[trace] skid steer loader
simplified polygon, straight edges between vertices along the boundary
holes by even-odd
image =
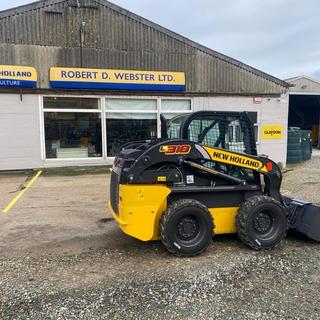
[[[123,146],[115,158],[111,176],[109,209],[124,233],[144,241],[161,240],[168,251],[179,256],[192,256],[203,252],[210,244],[214,235],[221,234],[236,233],[245,244],[254,249],[270,249],[278,245],[285,236],[289,227],[305,234],[316,241],[320,241],[320,207],[307,202],[283,197],[280,192],[282,174],[278,164],[265,156],[257,156],[254,128],[247,113],[233,112],[219,112],[201,111],[177,116],[168,121],[161,117],[161,132],[162,138],[128,143]]]

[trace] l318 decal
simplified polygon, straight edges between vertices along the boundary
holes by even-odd
[[[165,153],[165,155],[170,155],[185,154],[189,154],[191,150],[191,146],[189,145],[164,145],[160,147],[159,151]]]

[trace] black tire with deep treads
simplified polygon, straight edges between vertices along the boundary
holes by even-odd
[[[207,207],[198,201],[193,199],[183,199],[174,202],[170,205],[161,217],[159,228],[162,242],[169,252],[179,256],[192,256],[197,255],[206,250],[212,241],[214,225],[213,223],[213,219]],[[195,238],[191,239],[183,239],[178,227],[187,219],[191,219],[191,222],[194,222],[191,227],[195,226],[196,230],[192,229],[192,232],[195,232]]]
[[[276,200],[274,198],[262,195],[263,196],[255,196],[248,199],[241,204],[237,216],[237,230],[239,237],[245,244],[254,249],[258,250],[267,249],[271,249],[277,246],[286,235],[287,227],[288,229],[287,214],[285,208]],[[256,231],[260,227],[261,220],[256,220],[260,218],[264,219],[267,217],[268,230]]]

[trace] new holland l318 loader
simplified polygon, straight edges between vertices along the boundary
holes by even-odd
[[[214,235],[221,234],[236,233],[243,242],[253,249],[270,249],[278,245],[285,236],[289,227],[305,234],[316,241],[320,241],[320,207],[306,202],[283,197],[280,192],[282,174],[278,165],[267,156],[257,156],[253,125],[247,113],[199,111],[195,113],[180,115],[167,121],[162,117],[162,138],[129,143],[123,146],[115,158],[111,176],[109,209],[122,230],[127,234],[144,241],[160,240],[169,251],[179,256],[192,256],[200,253],[208,247]]]

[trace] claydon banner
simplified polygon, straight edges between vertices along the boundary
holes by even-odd
[[[262,139],[282,139],[283,137],[283,126],[281,125],[263,125],[261,129],[262,135]]]

